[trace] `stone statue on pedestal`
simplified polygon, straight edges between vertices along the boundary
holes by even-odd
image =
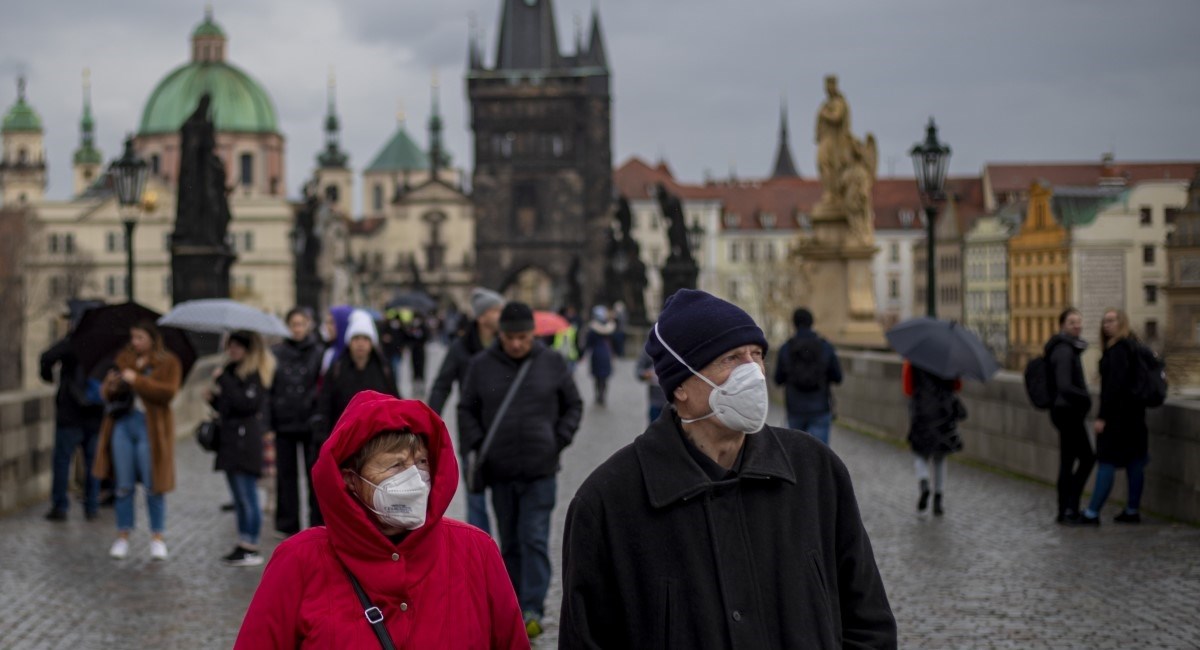
[[[640,257],[640,247],[632,232],[632,214],[628,200],[624,197],[619,197],[616,219],[619,227],[620,238],[617,237],[617,232],[610,229],[606,254],[604,303],[610,305],[620,301],[626,305],[630,322],[637,324],[646,324],[645,291],[647,285],[646,268]]]
[[[806,302],[824,331],[838,344],[871,347],[884,347],[882,331],[875,319],[875,303],[870,266],[875,253],[874,238],[872,192],[875,180],[878,153],[874,136],[868,133],[863,141],[855,138],[850,129],[850,108],[838,88],[836,76],[825,78],[826,99],[818,111],[816,126],[817,165],[822,185],[822,196],[811,212],[812,232],[803,234],[797,246],[798,258],[795,263],[803,269],[807,287]]]
[[[195,111],[185,122],[181,130],[179,182],[177,190],[177,212],[174,230],[171,237],[172,297],[175,303],[204,298],[230,298],[229,270],[236,257],[227,239],[231,217],[227,197],[225,166],[214,150],[216,142],[214,125],[209,114],[210,96],[206,93],[201,98]]]

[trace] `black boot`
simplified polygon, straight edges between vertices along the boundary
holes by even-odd
[[[930,493],[928,479],[920,479],[920,496],[917,507],[918,512],[923,512],[927,509]]]
[[[942,504],[942,494],[937,492],[934,496],[933,511],[934,516],[942,516],[944,512]]]

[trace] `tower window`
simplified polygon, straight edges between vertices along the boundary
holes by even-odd
[[[243,153],[240,157],[240,181],[243,186],[250,186],[253,182],[253,155],[248,153]]]
[[[372,201],[373,209],[377,212],[381,211],[383,206],[383,185],[378,183],[373,186],[373,194]]]
[[[28,162],[28,152],[26,148],[22,147],[18,149],[17,162],[18,164],[23,165]]]
[[[327,201],[331,203],[337,203],[339,195],[337,186],[331,184],[326,187],[325,192],[325,196]]]
[[[161,158],[159,154],[156,153],[151,155],[150,160],[150,170],[153,175],[159,175],[161,167]]]

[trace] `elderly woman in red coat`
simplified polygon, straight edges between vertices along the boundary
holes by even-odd
[[[459,469],[444,421],[423,403],[364,390],[353,398],[322,450],[313,470],[313,481],[326,525],[308,529],[285,540],[274,552],[241,627],[235,648],[379,648],[381,643],[354,588],[351,576],[358,582],[370,604],[378,608],[387,634],[396,648],[530,648],[515,594],[494,540],[470,525],[442,517],[459,484]]]

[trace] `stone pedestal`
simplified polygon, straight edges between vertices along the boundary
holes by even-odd
[[[872,241],[853,241],[849,236],[849,229],[845,214],[836,207],[822,203],[814,209],[812,237],[803,241],[797,249],[800,260],[807,272],[807,295],[801,297],[801,303],[807,306],[814,315],[814,327],[836,345],[883,349],[887,347],[882,328],[877,321],[871,267],[872,259],[877,249]]]
[[[172,248],[172,304],[198,299],[230,298],[230,268],[236,257],[228,247],[174,244]],[[220,335],[212,334],[189,333],[189,337],[198,354],[210,354],[219,351]]]

